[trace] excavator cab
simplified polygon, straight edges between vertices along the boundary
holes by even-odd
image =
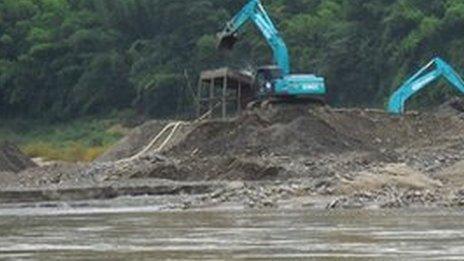
[[[258,93],[258,96],[272,96],[275,92],[276,84],[276,80],[283,78],[283,73],[281,69],[277,66],[262,66],[257,69],[255,76],[255,87]]]

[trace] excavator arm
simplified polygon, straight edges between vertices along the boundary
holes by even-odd
[[[237,40],[238,30],[249,20],[253,22],[263,35],[273,51],[274,60],[282,71],[284,77],[290,73],[290,66],[288,49],[279,32],[264,8],[260,0],[250,0],[250,2],[242,8],[242,10],[229,21],[223,31],[218,34],[219,40],[219,48],[224,49],[232,49]]]
[[[410,78],[391,96],[388,107],[388,111],[392,114],[403,114],[405,109],[405,104],[407,100],[424,88],[430,83],[436,80],[441,76],[442,76],[453,86],[460,92],[464,93],[464,81],[452,67],[442,59],[437,57],[435,58]],[[435,65],[435,69],[430,71],[429,70]]]

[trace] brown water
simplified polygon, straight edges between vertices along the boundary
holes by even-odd
[[[342,211],[338,212],[273,210],[269,211],[209,211],[161,212],[155,207],[92,204],[79,206],[17,207],[4,207],[0,209],[0,259],[23,260],[140,260],[180,259],[217,260],[227,259],[278,260],[313,259],[334,260],[345,259],[429,260],[464,259],[464,213],[457,211],[434,210],[422,211]]]

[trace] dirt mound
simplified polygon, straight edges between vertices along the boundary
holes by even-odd
[[[144,148],[150,141],[155,136],[170,122],[166,121],[156,121],[147,122],[131,131],[131,133],[125,137],[109,150],[97,159],[96,162],[107,162],[114,161],[126,158],[131,156],[135,154]]]
[[[270,154],[277,155],[312,154],[331,152],[341,152],[346,150],[351,147],[356,147],[363,146],[359,142],[336,130],[327,124],[314,117],[301,115],[294,118],[286,118],[285,121],[276,121],[272,119],[267,119],[257,114],[250,114],[233,121],[214,121],[206,122],[200,125],[189,134],[184,141],[180,142],[172,151],[175,154],[196,154],[204,156],[209,155],[222,155],[226,154],[233,155],[241,154],[258,155],[266,155]]]
[[[440,117],[436,115],[410,115],[402,117],[394,117],[380,111],[354,110],[338,110],[327,108],[311,109],[299,107],[291,107],[283,109],[278,109],[273,112],[251,112],[234,120],[224,121],[210,121],[202,123],[189,133],[186,138],[171,150],[171,155],[197,155],[201,156],[222,155],[253,155],[257,156],[274,155],[288,156],[295,155],[315,156],[323,154],[333,153],[337,154],[348,151],[375,151],[381,149],[392,149],[409,146],[429,145],[440,142],[444,138],[461,135],[464,128],[464,122],[460,119],[449,117]]]
[[[34,167],[36,166],[31,159],[22,153],[14,144],[7,142],[0,142],[0,172],[12,172],[17,173],[28,168]]]

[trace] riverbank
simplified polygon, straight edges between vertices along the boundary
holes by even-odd
[[[214,207],[221,208],[231,205],[247,208],[391,208],[414,207],[464,207],[464,113],[457,107],[446,104],[433,113],[411,113],[401,117],[392,116],[380,111],[364,109],[340,109],[295,105],[262,110],[249,111],[235,119],[173,123],[156,121],[148,122],[135,129],[111,149],[92,163],[58,163],[14,173],[1,173],[0,178],[3,185],[0,191],[0,198],[9,203],[31,201],[46,201],[104,199],[126,196],[171,196],[172,203],[165,206],[174,209]]]

